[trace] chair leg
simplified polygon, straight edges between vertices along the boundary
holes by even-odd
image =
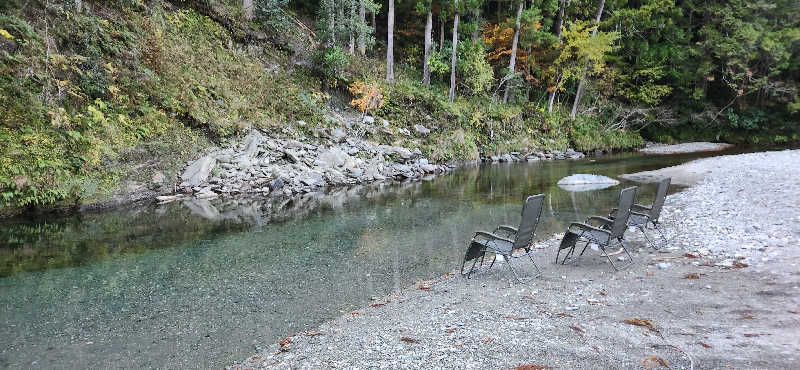
[[[542,273],[539,267],[533,259],[529,252],[526,252],[526,253],[536,269],[537,272],[535,276],[537,277],[541,275]]]
[[[508,257],[504,256],[505,261],[506,259],[506,264],[512,272],[512,273],[517,281],[524,284],[524,283],[520,278],[516,270],[512,265],[510,262],[511,260],[510,254]]]
[[[619,241],[619,245],[620,244],[627,255],[629,259],[630,262],[628,263],[633,264],[633,260],[632,256],[629,252],[625,245],[623,240],[621,238]]]
[[[647,228],[644,226],[639,226],[639,228],[643,235],[647,241],[647,244],[652,248],[656,250],[657,250],[661,247],[651,239],[647,233]]]
[[[491,269],[494,263],[495,263],[497,259],[497,255],[495,252],[495,255],[487,271]]]
[[[603,254],[604,254],[614,270],[616,271],[620,271],[619,270],[613,262],[611,258],[607,252],[605,246],[601,245],[600,244],[600,248],[602,249]]]
[[[582,251],[579,256],[582,256],[589,245],[590,243],[590,241],[586,241],[584,248],[583,247]]]
[[[658,222],[654,221],[653,223],[654,227],[659,233],[661,237],[664,242],[665,247],[669,242],[665,235],[664,230],[663,232],[662,228]]]

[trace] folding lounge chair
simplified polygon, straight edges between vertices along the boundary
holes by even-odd
[[[522,210],[522,218],[518,229],[510,226],[501,225],[492,233],[481,231],[475,233],[466,252],[461,268],[461,274],[469,278],[474,271],[479,259],[482,267],[488,250],[494,252],[495,256],[489,267],[490,270],[499,255],[503,257],[516,279],[520,280],[518,275],[511,263],[511,258],[518,258],[522,256],[513,256],[513,250],[523,249],[536,269],[538,276],[542,273],[531,256],[532,243],[535,231],[541,217],[544,194],[527,197]],[[474,260],[468,271],[464,269],[469,260]]]
[[[668,188],[672,178],[664,178],[658,184],[654,201],[650,206],[646,206],[638,204],[634,204],[631,208],[631,214],[628,220],[628,226],[633,226],[639,228],[645,237],[649,245],[654,249],[660,248],[656,242],[650,238],[646,231],[650,225],[659,233],[665,246],[668,242],[659,220],[660,214],[664,204]],[[609,214],[609,219],[614,219],[617,209],[613,208]]]
[[[616,216],[613,220],[605,217],[596,216],[592,216],[588,218],[586,223],[575,222],[571,224],[564,236],[557,252],[556,263],[558,263],[559,256],[562,249],[569,249],[561,263],[563,264],[573,255],[578,242],[585,242],[584,247],[580,254],[581,257],[590,243],[596,243],[601,249],[614,269],[618,270],[608,253],[607,249],[611,248],[622,247],[628,257],[629,264],[633,264],[633,259],[623,242],[624,234],[627,228],[627,223],[631,207],[633,204],[637,187],[629,187],[620,192]],[[600,226],[594,226],[589,223],[596,223]]]

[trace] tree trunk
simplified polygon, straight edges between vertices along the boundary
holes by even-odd
[[[355,42],[354,27],[356,16],[356,0],[349,0],[349,11],[347,19],[347,27],[349,35],[349,51],[348,49],[350,55],[355,55]]]
[[[455,11],[453,31],[452,47],[451,70],[451,74],[449,96],[449,101],[452,103],[454,100],[456,84],[456,76],[457,54],[458,32],[459,15],[458,8],[458,0],[455,0]]]
[[[371,25],[374,33],[377,29],[376,26],[376,15],[374,11],[372,12],[371,13]]]
[[[440,17],[440,32],[439,37],[440,35],[439,42],[439,51],[443,50],[443,46],[445,35],[445,19],[444,19]]]
[[[253,19],[254,12],[253,1],[254,0],[242,0],[242,6],[244,11],[245,17],[245,19],[249,21]]]
[[[475,24],[480,24],[481,14],[481,7],[477,7],[473,9],[472,14]],[[476,26],[472,33],[471,38],[471,42],[476,42],[480,40],[481,38],[481,28]]]
[[[430,83],[430,68],[428,64],[429,59],[431,54],[432,34],[432,10],[428,8],[426,23],[425,27],[424,46],[424,55],[423,78],[422,83],[429,85]]]
[[[394,17],[394,0],[389,0],[388,4],[387,27],[387,40],[386,63],[386,81],[391,84],[394,79],[393,66],[394,62],[393,57],[393,39]]]
[[[566,3],[565,5],[566,0],[560,0],[559,11],[556,24],[557,29],[556,32],[557,38],[560,42],[562,33],[561,29],[563,24],[563,17],[565,9]],[[559,83],[560,83],[560,75],[556,74],[556,85],[551,87],[552,89],[549,96],[548,105],[548,114],[552,115],[552,110]]]
[[[333,4],[333,0],[330,0],[331,8],[327,9],[328,13],[328,42],[327,44],[328,48],[332,48],[336,46],[335,23],[335,10]]]
[[[509,68],[509,74],[513,74],[515,71],[515,63],[517,52],[519,36],[521,25],[521,16],[524,5],[524,1],[520,1],[517,10],[515,26],[515,30],[512,42],[512,51],[510,59]],[[505,104],[507,103],[510,90],[510,84],[507,80],[504,94],[503,103]]]
[[[337,42],[342,42],[342,48],[344,48],[343,39],[340,37],[343,36],[341,32],[343,30],[347,30],[347,24],[346,19],[344,15],[344,7],[339,4],[335,4],[339,2],[334,1],[335,6],[337,6],[337,14],[339,26],[335,28],[336,32],[340,34],[336,35]]]
[[[584,87],[586,76],[589,66],[588,60],[585,66],[576,92],[576,96],[574,101],[571,113],[571,117],[573,120],[576,116],[580,101],[584,92]],[[596,14],[595,21],[596,24],[592,32],[591,36],[594,37],[597,33],[604,6],[605,0],[601,0]]]
[[[366,35],[364,31],[359,29],[358,34],[358,48],[360,56],[364,56],[366,51]],[[365,9],[364,0],[359,0],[360,6],[359,10],[360,26],[361,28],[366,22],[366,16]]]
[[[82,0],[75,0],[75,8],[77,13],[81,13],[82,11]]]

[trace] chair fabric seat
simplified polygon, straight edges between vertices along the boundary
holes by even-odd
[[[582,229],[576,230],[571,229],[567,232],[575,234],[581,238],[595,242],[600,243],[608,243],[610,234],[608,232],[604,232],[597,230],[585,228],[580,228]]]
[[[646,225],[649,219],[649,217],[647,216],[634,213],[631,213],[629,217],[628,224],[630,226],[635,226]]]
[[[513,248],[513,243],[503,239],[479,239],[471,241],[473,244],[477,244],[484,247],[488,247],[498,252],[505,253],[510,253]]]

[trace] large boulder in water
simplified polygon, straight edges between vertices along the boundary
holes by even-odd
[[[564,190],[574,192],[604,189],[610,187],[618,185],[619,181],[605,176],[586,174],[574,174],[563,178],[558,181],[557,185]]]

